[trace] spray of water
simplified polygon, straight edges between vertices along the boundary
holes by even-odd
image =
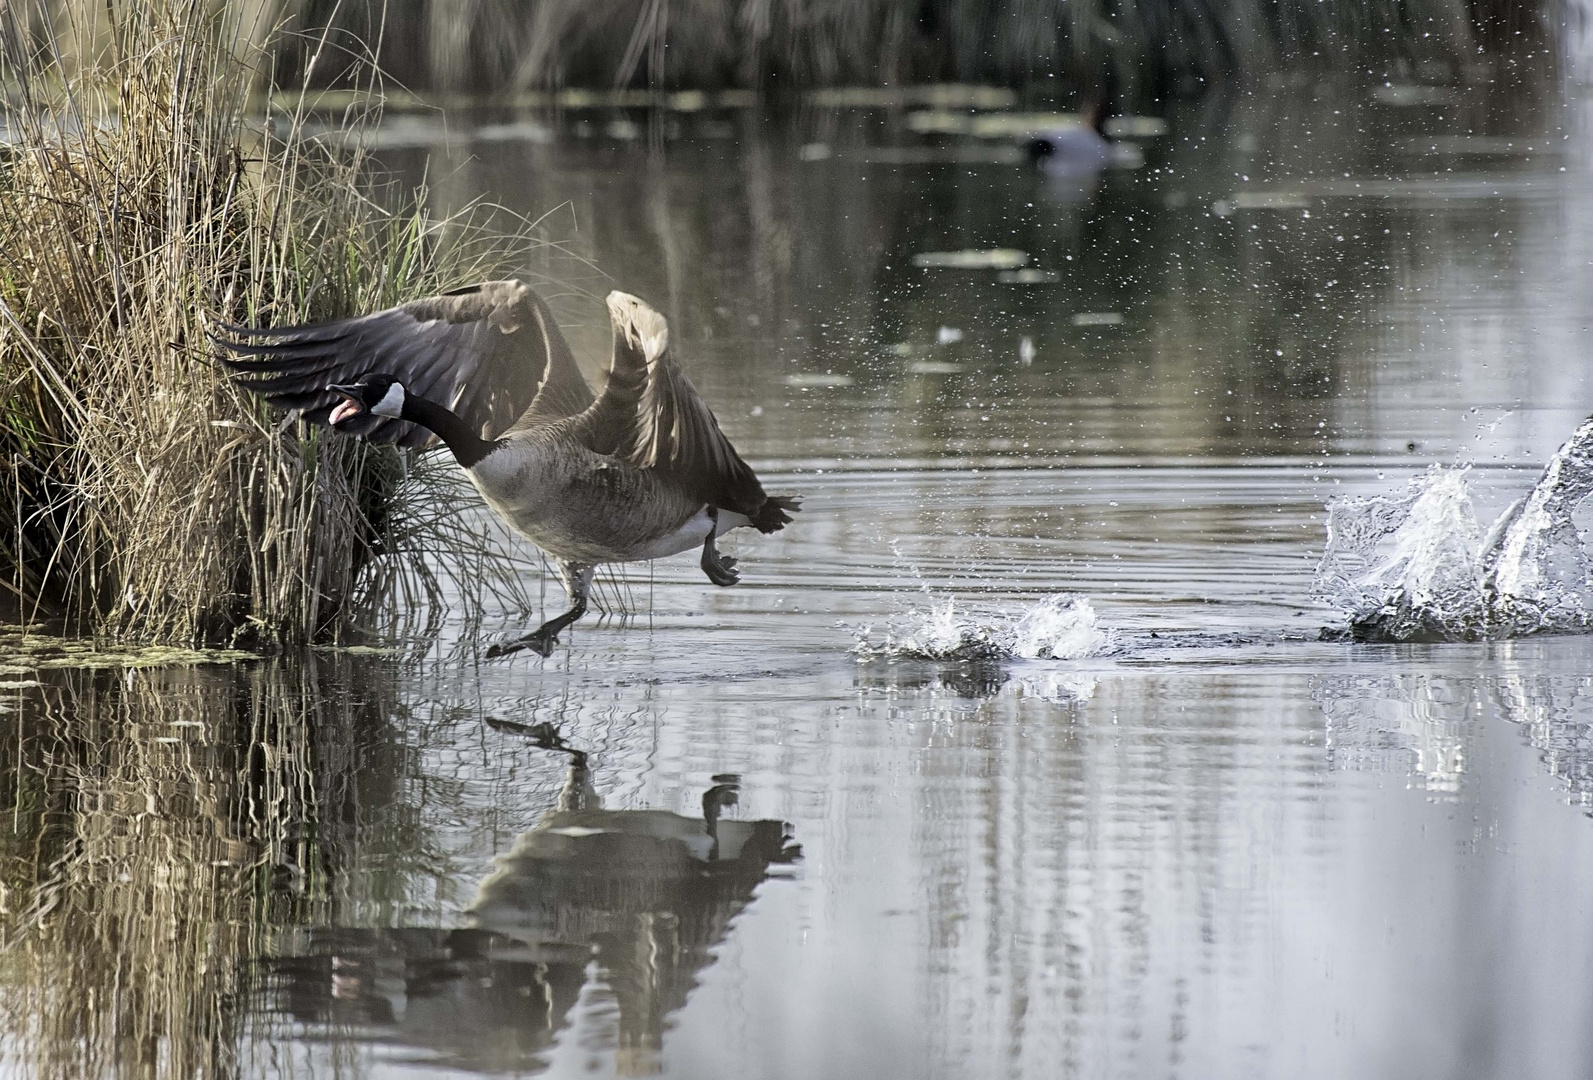
[[[1055,596],[1042,599],[1020,611],[974,616],[958,613],[955,600],[932,601],[926,609],[913,609],[894,620],[881,635],[868,626],[855,632],[854,655],[863,660],[923,659],[941,661],[1027,659],[1072,660],[1112,653],[1118,644],[1115,631],[1099,626],[1093,607],[1087,599]]]
[[[1578,506],[1593,490],[1593,421],[1584,422],[1550,460],[1532,491],[1505,511],[1483,536],[1479,528],[1467,483],[1467,468],[1432,467],[1399,494],[1338,499],[1328,505],[1328,540],[1316,577],[1315,594],[1347,614],[1353,637],[1367,641],[1476,640],[1548,632],[1579,632],[1593,626],[1593,566],[1572,518]]]

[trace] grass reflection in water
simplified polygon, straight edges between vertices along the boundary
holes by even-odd
[[[368,664],[340,657],[229,668],[46,670],[0,691],[15,734],[0,747],[0,767],[10,779],[6,808],[11,827],[0,839],[4,895],[1,1005],[13,1067],[37,1077],[229,1075],[233,1070],[249,958],[285,926],[324,918],[331,908],[339,845],[338,830],[320,828],[354,759],[349,742],[389,713],[392,699]],[[329,683],[360,688],[353,693],[321,694]]]

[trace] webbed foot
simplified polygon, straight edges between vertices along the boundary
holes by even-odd
[[[724,587],[736,585],[741,578],[735,568],[737,560],[732,557],[721,555],[714,549],[711,538],[704,546],[700,567],[712,583]]]
[[[708,506],[707,515],[712,524],[704,541],[700,564],[701,568],[712,583],[724,587],[733,586],[739,582],[739,575],[735,570],[736,562],[734,558],[721,555],[714,546],[717,533],[718,511],[716,507]]]
[[[545,658],[550,656],[558,641],[556,633],[549,633],[539,630],[515,639],[494,644],[487,649],[485,656],[490,659],[508,655],[528,648]]]
[[[485,653],[486,658],[491,659],[507,655],[528,648],[545,658],[551,656],[554,647],[558,642],[558,634],[583,616],[587,608],[587,597],[593,568],[584,565],[560,563],[560,572],[573,601],[573,606],[563,614],[544,623],[531,633],[490,646]]]

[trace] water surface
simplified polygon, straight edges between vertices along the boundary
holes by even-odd
[[[1461,645],[1375,646],[1316,640],[1343,616],[1310,597],[1329,497],[1392,491],[1433,462],[1468,461],[1480,512],[1503,509],[1593,405],[1588,374],[1593,218],[1586,100],[1479,87],[1423,96],[1296,81],[1171,110],[1168,133],[1139,143],[1143,165],[1084,180],[1033,175],[1001,143],[918,134],[900,110],[467,113],[390,124],[383,161],[455,205],[483,195],[540,221],[546,245],[527,256],[593,371],[607,349],[602,294],[623,287],[665,310],[680,359],[772,491],[807,497],[798,523],[776,536],[733,539],[744,583],[715,590],[687,557],[631,569],[604,584],[608,615],[581,623],[552,657],[483,662],[458,610],[439,641],[390,657],[327,651],[218,669],[17,671],[0,676],[11,826],[3,847],[3,1063],[14,1076],[670,1075],[684,1077],[1578,1077],[1592,1071],[1593,646],[1579,636]],[[1112,647],[1074,661],[858,661],[854,642],[918,629],[950,600],[968,625],[1004,626],[1055,596],[1087,598]],[[924,252],[1023,251],[1033,275],[914,265]],[[486,603],[488,637],[539,618]]]

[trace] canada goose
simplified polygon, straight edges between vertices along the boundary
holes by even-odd
[[[742,525],[773,533],[791,521],[800,499],[768,494],[722,432],[713,414],[669,354],[667,321],[641,299],[616,291],[606,297],[613,330],[613,356],[602,393],[594,399],[544,301],[528,286],[513,280],[484,283],[359,317],[316,325],[263,329],[222,325],[215,339],[230,355],[220,359],[243,386],[313,422],[371,441],[415,448],[444,443],[488,504],[507,524],[553,557],[571,603],[569,610],[522,637],[494,645],[490,657],[528,647],[548,657],[560,631],[583,616],[594,569],[598,564],[655,559],[701,546],[701,568],[716,586],[738,582],[735,560],[718,554],[714,538]]]

